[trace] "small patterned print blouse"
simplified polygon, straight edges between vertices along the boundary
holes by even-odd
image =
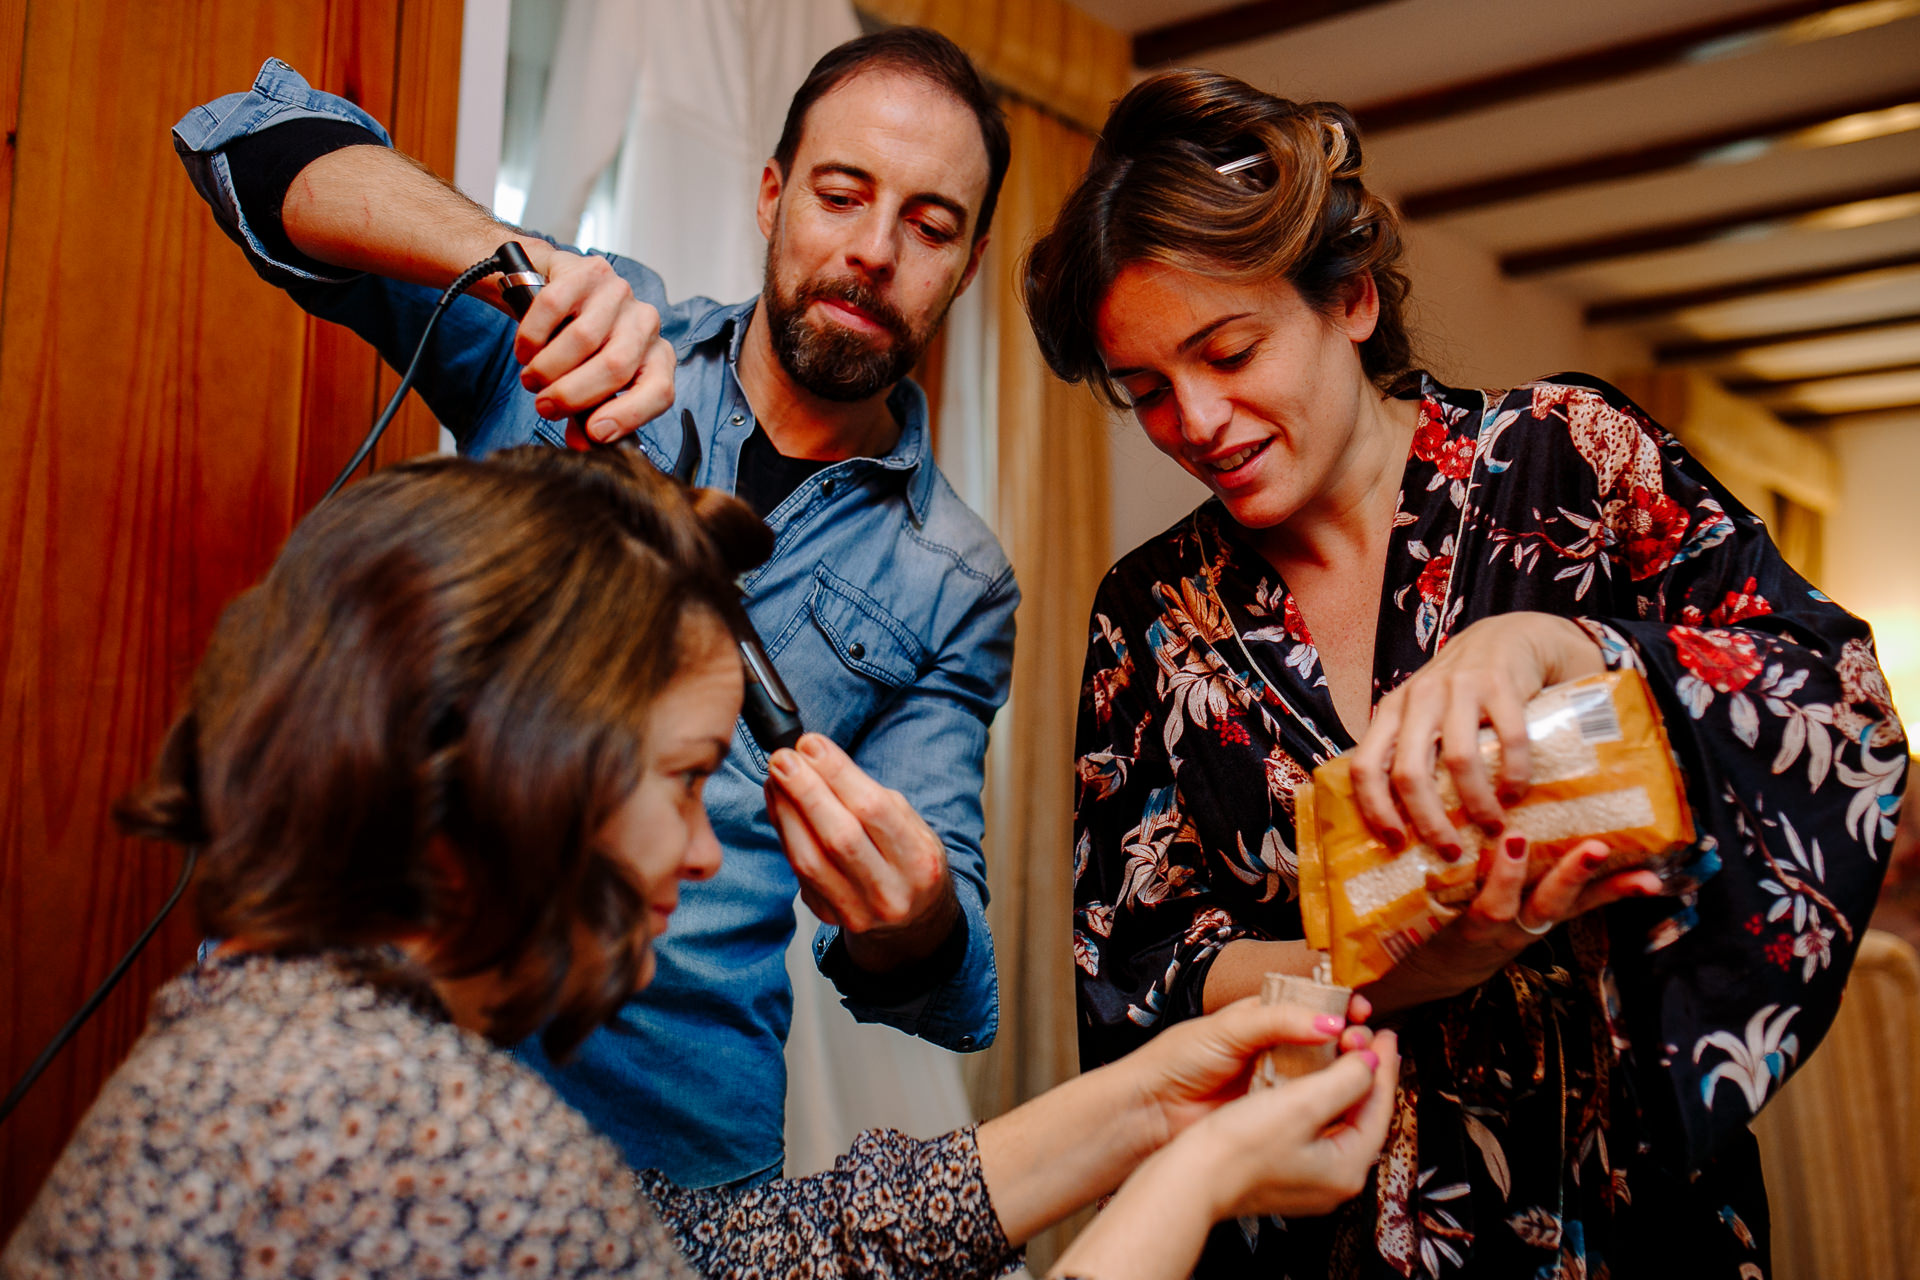
[[[891,1131],[867,1131],[829,1172],[744,1190],[684,1191],[653,1174],[640,1175],[541,1079],[473,1033],[456,1027],[427,986],[395,969],[391,953],[344,952],[296,958],[250,955],[212,961],[178,977],[157,993],[148,1030],[96,1100],[0,1260],[2,1277],[134,1276],[366,1278],[379,1277],[949,1277],[998,1275],[1016,1262],[988,1196],[972,1128],[922,1142]]]

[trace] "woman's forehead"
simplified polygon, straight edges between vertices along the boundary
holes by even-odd
[[[1095,312],[1095,340],[1112,376],[1125,376],[1125,371],[1144,361],[1160,362],[1195,349],[1217,330],[1242,318],[1276,319],[1304,306],[1296,290],[1284,278],[1265,281],[1233,281],[1155,261],[1127,263],[1117,274]]]

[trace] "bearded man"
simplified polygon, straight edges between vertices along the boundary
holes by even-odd
[[[841,45],[821,59],[797,93],[758,191],[758,222],[769,243],[763,294],[738,305],[668,300],[656,272],[608,254],[581,254],[506,225],[397,152],[374,119],[270,60],[250,90],[194,109],[174,129],[175,145],[198,189],[258,272],[312,313],[354,328],[398,368],[410,360],[440,289],[513,238],[548,282],[518,326],[505,314],[493,276],[441,317],[415,386],[467,454],[536,441],[561,446],[571,417],[597,442],[629,441],[665,470],[680,460],[683,410],[699,435],[698,484],[736,492],[763,513],[778,539],[773,559],[742,581],[748,610],[811,730],[798,747],[766,757],[742,726],[705,796],[725,857],[713,880],[685,885],[650,988],[563,1065],[521,1049],[640,1168],[656,1168],[686,1187],[757,1181],[780,1172],[790,991],[784,964],[796,890],[823,921],[813,952],[853,1013],[964,1052],[989,1045],[997,1028],[997,981],[986,917],[980,793],[988,724],[1008,693],[1017,587],[998,541],[956,496],[932,460],[925,397],[906,375],[978,268],[1009,151],[1005,121],[964,53],[933,31],[899,27]]]

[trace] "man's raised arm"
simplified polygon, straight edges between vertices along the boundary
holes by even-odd
[[[509,226],[423,167],[392,149],[382,126],[348,102],[312,90],[291,68],[270,59],[249,93],[226,97],[190,112],[175,128],[176,148],[230,236],[247,249],[261,275],[289,289],[347,281],[357,272],[441,290],[465,269],[489,257],[508,239],[518,241],[548,283],[514,334],[513,356],[542,416],[555,420],[592,410],[585,427],[596,440],[617,439],[668,408],[673,400],[674,351],[660,338],[658,311],[638,299],[603,257],[575,254]],[[501,308],[496,276],[470,289],[477,298]]]

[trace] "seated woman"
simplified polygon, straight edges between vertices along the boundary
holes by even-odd
[[[444,458],[409,463],[366,479],[303,521],[268,577],[223,615],[152,781],[119,809],[128,829],[204,848],[196,894],[202,928],[230,941],[157,995],[151,1027],[106,1085],[0,1260],[6,1277],[175,1276],[987,1276],[1005,1268],[1023,1239],[1127,1181],[1066,1262],[1110,1277],[1185,1275],[1214,1219],[1253,1212],[1321,1213],[1358,1189],[1387,1129],[1396,1059],[1391,1037],[1346,1029],[1347,1056],[1306,1081],[1241,1100],[1253,1055],[1277,1042],[1342,1036],[1339,1021],[1247,1002],[985,1125],[928,1141],[869,1132],[831,1172],[736,1193],[686,1192],[633,1171],[547,1084],[495,1047],[541,1029],[550,1051],[565,1052],[649,978],[649,940],[667,926],[680,881],[712,874],[721,854],[702,805],[702,783],[725,756],[741,703],[736,576],[766,555],[770,534],[742,503],[710,491],[689,496],[634,455],[526,449],[475,462]]]
[[[1201,1271],[1206,1275],[1750,1277],[1766,1274],[1767,1207],[1748,1121],[1828,1028],[1879,882],[1907,758],[1868,630],[1785,566],[1763,527],[1659,427],[1611,387],[1572,375],[1486,393],[1445,387],[1412,365],[1396,214],[1365,187],[1354,121],[1339,106],[1285,102],[1225,76],[1185,70],[1149,78],[1117,103],[1084,176],[1026,262],[1027,311],[1051,367],[1132,411],[1155,445],[1214,490],[1213,500],[1120,560],[1097,592],[1079,726],[1075,933],[1084,1066],[1113,1062],[1187,1019],[1253,991],[1264,969],[1308,969],[1294,880],[1294,794],[1315,764],[1350,749],[1366,817],[1395,850],[1417,839],[1448,856],[1490,851],[1485,885],[1472,907],[1366,993],[1399,1025],[1405,1064],[1388,1152],[1369,1191],[1326,1220],[1258,1234],[1216,1233]],[[1504,813],[1529,783],[1522,705],[1546,684],[1629,664],[1648,674],[1685,772],[1700,840],[1663,879],[1644,869],[1596,881],[1596,843],[1571,852],[1525,894],[1526,840],[1503,832]],[[1473,825],[1451,826],[1433,777],[1444,763]],[[1499,737],[1504,763],[1491,777],[1476,745],[1484,725]]]

